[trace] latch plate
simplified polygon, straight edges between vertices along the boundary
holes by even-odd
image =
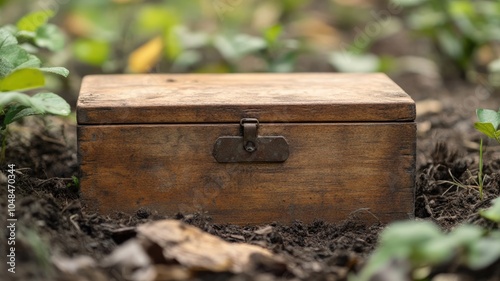
[[[282,136],[258,136],[258,131],[259,123],[257,119],[253,118],[244,118],[239,122],[242,128],[243,136],[223,136],[218,138],[214,146],[213,153],[214,158],[220,163],[254,162],[283,162],[287,160],[289,156],[289,146],[287,140]]]

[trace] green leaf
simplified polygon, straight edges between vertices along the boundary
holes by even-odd
[[[484,134],[490,138],[495,138],[495,135],[496,131],[492,123],[487,123],[477,122],[474,124],[474,128],[480,132]]]
[[[481,216],[485,218],[494,222],[500,223],[500,198],[498,198],[493,201],[493,205],[489,208],[485,210],[481,210],[480,213]]]
[[[428,1],[429,0],[391,0],[391,2],[397,5],[399,5],[405,7],[410,7],[420,5]]]
[[[37,11],[29,14],[20,19],[17,23],[17,27],[19,30],[35,32],[37,29],[46,24],[48,20],[54,16],[54,11],[50,10],[45,10],[41,11]]]
[[[23,62],[15,67],[13,70],[14,71],[26,68],[39,68],[41,65],[41,61],[36,56],[29,54],[28,55],[28,59]]]
[[[71,114],[71,109],[69,104],[63,99],[59,96],[53,93],[39,93],[30,98],[30,100],[33,107],[38,110],[42,112],[57,115],[63,115],[65,116]]]
[[[297,53],[292,51],[285,54],[281,56],[276,60],[271,62],[269,66],[269,71],[274,72],[283,73],[288,72],[292,72],[296,61]]]
[[[23,64],[30,60],[30,54],[19,46],[17,45],[9,45],[7,46],[0,47],[0,78],[3,78],[12,73],[18,66]]]
[[[231,62],[235,62],[240,59],[247,55],[258,51],[266,48],[267,44],[265,40],[259,37],[256,37],[244,34],[239,34],[233,37],[220,35],[216,36],[213,43],[215,47],[226,60]]]
[[[4,58],[5,57],[0,56],[0,78],[5,77],[10,73],[14,67],[14,66],[11,62]]]
[[[23,93],[13,92],[7,92],[3,93],[0,93],[0,109],[4,108],[8,105],[14,103],[28,107],[31,107],[30,96],[27,95]]]
[[[106,62],[108,58],[110,51],[110,47],[108,42],[99,40],[85,39],[80,39],[74,42],[73,49],[74,53],[77,59],[85,63],[96,66],[100,66]]]
[[[406,221],[394,223],[387,227],[381,235],[380,245],[384,246],[399,247],[403,245],[419,245],[423,242],[433,239],[438,238],[442,236],[440,229],[434,224],[430,222],[426,221]]]
[[[45,85],[45,79],[43,74],[40,70],[36,69],[31,69],[27,68],[25,69],[21,69],[14,72],[8,76],[0,80],[0,91],[7,91],[24,90],[37,88],[41,87]]]
[[[165,8],[165,6],[152,5],[144,6],[138,13],[136,22],[137,26],[136,28],[142,32],[150,33],[154,33],[163,30],[168,29],[176,25],[181,22],[179,18],[179,14],[174,10]]]
[[[69,75],[69,70],[63,67],[43,67],[38,69],[41,70],[39,71],[46,72],[61,75],[61,76],[66,77]]]
[[[31,97],[23,93],[13,92],[8,92],[4,93],[0,93],[0,109],[4,108],[10,104],[17,111],[12,116],[18,119],[28,115],[48,113],[58,115],[68,115],[71,111],[69,104],[64,99],[53,93],[39,93]],[[22,111],[20,107],[27,108],[31,108],[31,110]]]
[[[22,31],[17,31],[15,35],[19,43],[33,42],[34,39],[36,35],[36,33],[31,31],[26,31],[20,30]]]
[[[436,31],[436,26],[441,26],[445,23],[447,19],[445,14],[430,7],[422,6],[417,9],[411,13],[407,16],[408,25],[409,25],[411,29],[423,31],[421,30],[432,30],[434,35]]]
[[[424,244],[419,250],[419,260],[428,262],[430,264],[435,264],[442,263],[450,259],[453,255],[453,250],[455,249],[456,245],[455,241],[450,239],[445,236],[439,238],[433,239]]]
[[[265,30],[264,34],[264,38],[266,39],[268,45],[274,45],[277,41],[283,30],[283,26],[278,24],[279,25],[275,25]]]
[[[413,261],[425,265],[433,265],[445,262],[452,258],[453,254],[461,248],[466,248],[475,241],[481,238],[484,232],[480,227],[472,225],[461,225],[448,234],[428,241],[420,247],[415,248],[416,252],[413,257]]]
[[[472,3],[468,0],[464,1],[465,0],[456,0],[448,2],[448,10],[454,17],[458,16],[470,18],[474,16],[476,13]]]
[[[25,68],[36,68],[40,67],[41,63],[39,59],[35,56],[30,54],[18,44],[16,40],[7,29],[3,28],[4,29],[0,29],[0,78],[4,78],[15,71]]]
[[[469,267],[474,270],[479,270],[487,267],[491,265],[500,258],[500,240],[492,238],[484,238],[474,242],[469,249],[467,257],[467,262]]]
[[[56,26],[51,24],[47,24],[37,29],[35,38],[34,40],[37,46],[41,47],[46,48],[52,51],[58,51],[64,48],[65,37],[61,30]]]
[[[379,70],[380,64],[380,59],[376,55],[370,54],[356,54],[346,51],[341,52],[338,51],[331,53],[329,62],[333,66],[340,72],[375,72]]]
[[[454,34],[448,30],[444,29],[439,29],[437,33],[437,36],[438,42],[443,51],[449,56],[455,59],[457,59],[461,58],[464,54],[464,48],[461,39]]]
[[[210,40],[209,35],[205,32],[193,32],[190,30],[185,26],[176,26],[173,30],[173,31],[177,36],[178,37],[182,47],[185,49],[191,49],[204,47],[208,44]]]
[[[202,56],[199,52],[191,50],[187,50],[183,52],[175,59],[173,63],[172,68],[175,72],[186,72],[188,68],[189,67],[194,65],[200,61],[202,60]]]
[[[499,58],[495,60],[494,60],[488,64],[488,70],[493,73],[500,73],[500,58]]]
[[[168,59],[174,59],[182,53],[183,47],[181,43],[180,38],[175,30],[175,28],[167,28],[165,32],[164,38],[165,42],[164,41],[165,51]]]
[[[24,106],[25,105],[16,105],[8,107],[3,124],[3,128],[4,128],[8,125],[24,117],[33,115],[37,115],[42,114],[42,113],[33,108]]]
[[[0,28],[0,49],[6,46],[12,45],[16,45],[18,42],[14,35],[11,33],[9,29],[4,27],[5,28]]]
[[[480,122],[485,123],[491,123],[493,126],[495,130],[497,130],[500,123],[500,112],[497,112],[493,110],[485,109],[477,109],[476,112],[478,118]]]
[[[386,268],[389,262],[396,260],[407,261],[419,251],[422,246],[436,239],[440,239],[444,236],[435,224],[427,221],[404,221],[394,223],[390,225],[384,230],[380,236],[379,246],[370,257],[366,265],[354,280],[361,281],[371,280],[372,276],[380,272]]]

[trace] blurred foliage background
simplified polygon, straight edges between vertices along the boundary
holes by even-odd
[[[421,84],[436,88],[448,81],[466,81],[500,88],[500,1],[495,0],[278,0],[20,0],[0,0],[0,25],[13,24],[24,15],[30,12],[49,9],[57,13],[51,21],[65,31],[66,41],[64,49],[54,54],[38,54],[50,65],[65,66],[71,71],[70,79],[53,78],[49,84],[53,91],[60,93],[74,105],[81,77],[88,74],[109,73],[177,73],[190,72],[203,73],[250,72],[317,72],[321,71],[358,72],[383,71],[394,77],[408,77]]]

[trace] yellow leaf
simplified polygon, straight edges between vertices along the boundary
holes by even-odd
[[[158,36],[141,46],[137,49],[131,53],[128,59],[128,70],[135,73],[145,73],[149,71],[155,64],[157,64],[161,57],[163,48],[164,48],[162,37]]]
[[[25,69],[21,69],[14,72],[2,79],[0,79],[0,91],[13,91],[33,89],[45,86],[45,79],[43,73],[37,69],[33,69],[27,68]]]

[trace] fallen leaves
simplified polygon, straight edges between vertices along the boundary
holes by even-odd
[[[138,238],[143,244],[154,243],[162,248],[164,258],[171,261],[175,261],[183,265],[196,270],[222,272],[240,273],[246,270],[250,265],[250,257],[253,255],[260,255],[271,257],[272,253],[260,247],[242,243],[230,243],[202,231],[196,227],[190,226],[178,221],[168,220],[164,220],[139,226],[137,229]]]
[[[135,235],[131,235],[132,229],[128,228],[119,229],[114,232],[114,236],[119,235],[121,241],[129,237],[124,243],[114,249],[112,253],[102,259],[99,263],[88,257],[77,257],[72,259],[59,257],[55,257],[51,260],[59,270],[67,274],[74,274],[103,270],[117,272],[127,280],[138,281],[183,280],[190,280],[201,274],[226,272],[230,274],[249,273],[258,270],[276,274],[280,276],[289,271],[286,264],[282,258],[259,246],[242,243],[231,243],[203,231],[197,228],[175,220],[161,220],[140,225],[134,229]],[[261,233],[267,233],[273,228],[268,226],[255,231]]]

